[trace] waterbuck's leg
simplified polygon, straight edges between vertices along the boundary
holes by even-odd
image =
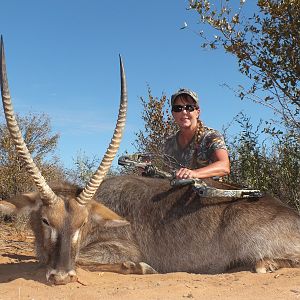
[[[135,263],[130,261],[122,262],[124,263],[104,264],[92,262],[91,263],[85,262],[80,262],[79,260],[78,265],[81,267],[90,271],[111,272],[123,274],[142,274],[140,275],[149,274],[153,274],[158,273],[152,267],[147,264],[143,262]]]
[[[80,250],[80,254],[76,261],[77,265],[85,269],[92,271],[114,272],[124,274],[153,274],[158,272],[152,268],[152,267],[142,261],[142,257],[140,251],[134,241],[115,238],[117,239],[112,239],[102,242],[95,241],[88,244]],[[108,237],[106,236],[98,237],[100,240]],[[119,234],[120,232],[124,235],[124,234],[119,227]]]
[[[262,273],[273,272],[281,268],[289,268],[300,267],[300,259],[299,261],[295,261],[286,259],[266,259],[268,258],[260,260],[255,264],[255,271],[258,273]]]

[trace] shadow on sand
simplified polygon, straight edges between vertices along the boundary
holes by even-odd
[[[20,278],[27,280],[33,280],[41,283],[48,286],[50,284],[46,280],[46,269],[42,266],[36,261],[34,256],[30,256],[13,254],[5,254],[1,257],[7,257],[13,260],[17,260],[19,262],[4,263],[0,264],[0,283],[10,282]]]

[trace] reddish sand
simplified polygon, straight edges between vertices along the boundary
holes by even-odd
[[[33,239],[31,235],[24,236],[13,228],[0,224],[0,299],[118,299],[142,300],[147,299],[151,300],[160,299],[164,300],[171,299],[287,299],[300,299],[300,269],[281,269],[275,273],[257,274],[245,271],[233,273],[214,275],[207,275],[183,273],[176,273],[149,275],[124,275],[109,273],[89,272],[78,268],[78,282],[62,286],[52,286],[45,281],[45,269],[39,267],[35,259],[33,248]]]

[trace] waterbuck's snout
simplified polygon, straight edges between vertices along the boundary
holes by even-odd
[[[67,272],[63,271],[59,271],[51,269],[49,269],[46,274],[46,277],[48,281],[56,285],[63,285],[69,283],[78,281],[77,280],[77,275],[75,270],[71,270]]]

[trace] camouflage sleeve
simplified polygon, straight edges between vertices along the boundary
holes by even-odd
[[[176,136],[174,135],[168,138],[167,139],[164,144],[164,150],[163,148],[164,154],[171,155],[172,155],[175,149],[174,148],[174,139],[176,139]]]
[[[163,153],[165,154],[169,154],[170,152],[170,139],[167,139],[164,144]]]
[[[225,143],[224,138],[222,134],[216,130],[210,130],[206,137],[205,138],[205,142],[208,156],[210,157],[215,150],[222,149],[227,150],[226,144]]]

